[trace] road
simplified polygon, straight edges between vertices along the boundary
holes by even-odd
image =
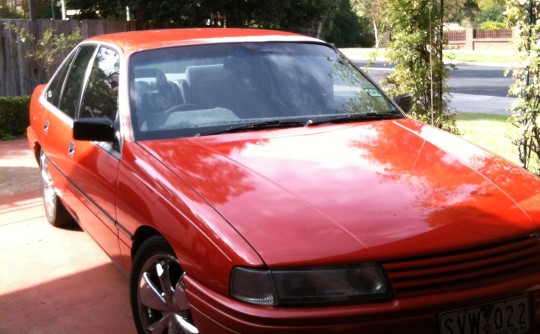
[[[457,70],[451,70],[449,76],[448,84],[452,95],[451,106],[457,112],[502,114],[509,115],[508,110],[515,99],[507,97],[509,86],[514,82],[510,75],[504,76],[505,67],[501,66],[484,66],[461,64],[457,66]],[[385,65],[383,61],[373,61],[367,69],[368,74],[374,79],[379,82],[382,78],[391,72],[393,68]],[[366,70],[366,61],[354,61],[361,68]]]

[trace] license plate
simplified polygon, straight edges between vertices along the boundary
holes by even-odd
[[[442,313],[439,318],[440,334],[515,334],[528,333],[530,326],[530,313],[529,298],[525,296],[483,305],[475,307]]]

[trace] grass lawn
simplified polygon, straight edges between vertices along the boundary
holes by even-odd
[[[513,60],[513,55],[511,51],[500,52],[488,51],[464,51],[466,50],[454,51],[451,50],[447,51],[443,51],[444,59],[452,62],[468,62],[491,63],[497,63],[506,64],[510,65]]]
[[[516,134],[517,130],[508,120],[508,116],[503,115],[477,114],[462,113],[457,115],[457,125],[462,137],[467,140],[501,156],[519,165],[519,160],[516,147],[512,142],[511,137]]]
[[[498,63],[511,65],[513,58],[513,54],[511,50],[503,50],[499,51],[491,50],[478,50],[474,51],[468,50],[444,50],[444,56],[446,61],[455,62],[467,62],[490,63]],[[341,51],[351,59],[362,59],[385,60],[386,53],[386,49],[364,48],[342,48]]]

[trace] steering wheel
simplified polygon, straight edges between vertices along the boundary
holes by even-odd
[[[285,102],[280,99],[274,98],[270,98],[270,100],[272,104],[282,116],[290,116],[291,109],[285,103]]]

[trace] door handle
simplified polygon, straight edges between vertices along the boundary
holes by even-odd
[[[75,143],[70,141],[68,147],[68,156],[72,158],[74,157],[75,151]]]
[[[44,125],[44,134],[47,134],[49,129],[49,121],[47,120],[45,120]]]

